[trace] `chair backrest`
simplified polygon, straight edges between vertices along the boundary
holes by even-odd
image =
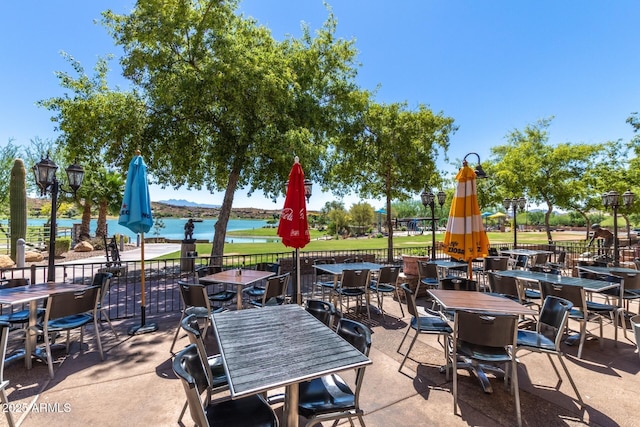
[[[516,259],[515,264],[514,266],[517,268],[526,268],[528,264],[529,257],[526,255],[517,255]]]
[[[358,263],[363,262],[363,259],[359,257],[355,256],[357,257],[345,258],[343,261],[343,263]]]
[[[518,283],[516,278],[507,276],[501,276],[492,272],[488,273],[489,283],[492,292],[500,294],[522,301],[524,298],[522,294],[522,291]]]
[[[223,267],[220,265],[207,265],[203,266],[197,267],[195,271],[198,278],[200,278],[209,275],[218,273],[222,271],[223,271]]]
[[[543,265],[547,263],[549,254],[545,253],[537,253],[535,256],[533,261],[533,265]]]
[[[70,291],[52,294],[48,297],[45,318],[45,323],[51,320],[71,315],[86,313],[91,311],[95,313],[97,307],[98,299],[100,295],[100,286],[92,286],[85,289],[77,291]]]
[[[320,279],[317,278],[323,278],[320,280],[328,280],[329,277],[333,277],[329,273],[313,268],[314,282],[316,282]],[[335,258],[318,258],[313,261],[313,265],[335,264],[336,262]]]
[[[108,292],[109,292],[111,280],[112,280],[113,274],[109,272],[99,272],[94,275],[92,282],[92,286],[99,286],[100,288],[101,299],[104,299]]]
[[[559,269],[546,265],[536,265],[531,267],[530,266],[530,271],[535,272],[540,272],[549,274],[558,275],[562,273]]]
[[[566,260],[567,251],[560,251],[557,258],[556,263],[559,264],[564,264]]]
[[[255,270],[260,271],[267,271],[272,272],[278,274],[279,272],[279,267],[280,267],[279,263],[264,262],[260,262],[255,265]]]
[[[266,284],[264,293],[262,299],[262,306],[267,305],[271,303],[275,303],[279,298],[283,302],[288,286],[290,277],[290,273],[285,273],[285,274],[268,278]]]
[[[614,274],[622,279],[623,281],[622,285],[624,290],[640,290],[640,270],[636,273],[624,272],[615,272]]]
[[[560,350],[560,341],[561,341],[564,329],[568,320],[568,316],[573,304],[568,300],[554,296],[549,295],[545,299],[542,306],[536,328],[537,333],[542,333],[542,327],[545,326],[553,330],[553,342],[554,340],[556,350]]]
[[[409,288],[408,284],[404,283],[401,286],[401,288],[404,292],[408,311],[411,316],[418,318],[418,312],[415,300],[415,295],[413,291]]]
[[[315,317],[329,327],[332,327],[332,319],[336,312],[335,306],[332,303],[320,300],[310,299],[305,301],[305,305],[306,311],[313,315]]]
[[[192,314],[183,318],[181,322],[181,327],[186,333],[190,343],[196,346],[202,360],[207,360],[207,353],[203,338],[201,329],[196,316]],[[209,386],[212,386],[213,383],[210,370],[205,369],[205,372]]]
[[[549,296],[553,296],[564,299],[572,303],[574,308],[578,308],[584,312],[586,308],[586,298],[584,288],[579,286],[553,284],[548,282],[541,281],[539,284],[542,298],[544,301]]]
[[[0,288],[5,289],[18,287],[25,286],[29,285],[29,279],[27,278],[10,278],[12,279],[7,279],[0,287]]]
[[[379,275],[377,281],[380,284],[388,284],[395,285],[398,276],[400,271],[400,266],[385,266],[380,269]]]
[[[208,394],[203,406],[202,393],[206,391],[209,386],[208,379],[204,363],[195,344],[190,344],[178,353],[173,360],[173,371],[180,380],[184,388],[191,416],[196,425],[203,427],[209,425],[205,412],[204,406],[209,404]]]
[[[368,286],[369,280],[369,269],[363,269],[361,270],[343,270],[342,274],[341,283],[341,288],[363,288]]]
[[[503,347],[516,344],[518,319],[517,315],[480,312],[466,311],[456,311],[454,319],[454,332],[457,339],[471,344],[492,347]]]
[[[425,278],[439,279],[438,268],[436,264],[427,260],[417,260],[419,281]]]
[[[365,355],[368,355],[372,343],[371,338],[371,332],[369,328],[363,324],[346,318],[342,318],[337,326],[336,333]]]
[[[494,256],[484,257],[484,272],[493,271],[503,271],[508,269],[508,264],[509,258],[507,257]]]
[[[495,257],[499,256],[499,254],[498,250],[494,247],[491,247],[490,246],[488,255],[491,257]]]
[[[477,291],[477,282],[463,277],[453,277],[451,278],[445,278],[440,280],[440,285],[441,289],[448,290],[452,290]]]
[[[184,281],[179,280],[178,284],[180,291],[181,296],[185,307],[204,307],[209,309],[210,305],[209,300],[207,296],[206,287],[200,284],[193,283],[189,283]]]

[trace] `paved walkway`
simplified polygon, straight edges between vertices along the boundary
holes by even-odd
[[[145,256],[145,260],[153,259],[160,256],[181,251],[181,245],[174,243],[148,243],[144,245]],[[141,247],[120,252],[120,257],[122,261],[137,261],[141,260]],[[86,258],[60,263],[60,265],[65,265],[89,263],[95,263],[106,262],[106,255],[103,255],[94,257]]]

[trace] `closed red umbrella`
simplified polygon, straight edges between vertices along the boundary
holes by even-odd
[[[304,173],[296,155],[293,167],[290,172],[287,190],[283,209],[282,209],[277,233],[282,239],[283,244],[288,247],[292,247],[296,249],[296,282],[294,291],[296,302],[301,304],[300,283],[300,266],[299,249],[304,247],[309,243],[310,239],[307,217]]]

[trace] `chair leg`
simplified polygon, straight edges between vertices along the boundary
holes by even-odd
[[[52,380],[54,377],[54,375],[52,357],[50,343],[50,339],[49,334],[47,330],[45,330],[43,336],[44,337],[47,360],[50,377]]]
[[[101,308],[100,311],[107,321],[108,324],[112,331],[112,332],[117,339],[118,335],[112,324],[112,323],[105,308]]]
[[[104,361],[104,355],[101,340],[98,322],[97,316],[94,316],[94,331],[101,359],[102,360]]]
[[[517,421],[517,425],[520,427],[522,424],[521,413],[519,393],[517,361],[514,355],[513,357],[512,366],[512,383],[514,386],[514,394],[516,410]]]
[[[5,414],[9,427],[14,427],[15,425],[12,415],[11,411],[9,410],[10,404],[9,406],[8,398],[6,393],[5,388],[8,384],[7,380],[0,385],[0,400],[2,403]]]
[[[563,359],[562,355],[558,354],[558,357],[568,379],[582,407],[586,406],[585,405],[579,392],[571,376]]]
[[[170,353],[173,353],[173,350],[179,334],[181,327],[181,323],[185,315],[184,311],[183,311],[176,330],[172,344],[170,348]]]
[[[400,371],[404,365],[407,359],[409,354],[415,343],[419,334],[417,331],[413,338],[401,363],[399,367],[398,371]]]

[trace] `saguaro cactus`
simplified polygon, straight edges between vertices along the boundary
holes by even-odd
[[[27,220],[27,205],[26,182],[26,171],[24,163],[22,159],[16,158],[11,173],[9,194],[10,208],[10,219],[9,217],[10,231],[11,257],[15,262],[16,258],[17,240],[21,238],[26,240]]]

